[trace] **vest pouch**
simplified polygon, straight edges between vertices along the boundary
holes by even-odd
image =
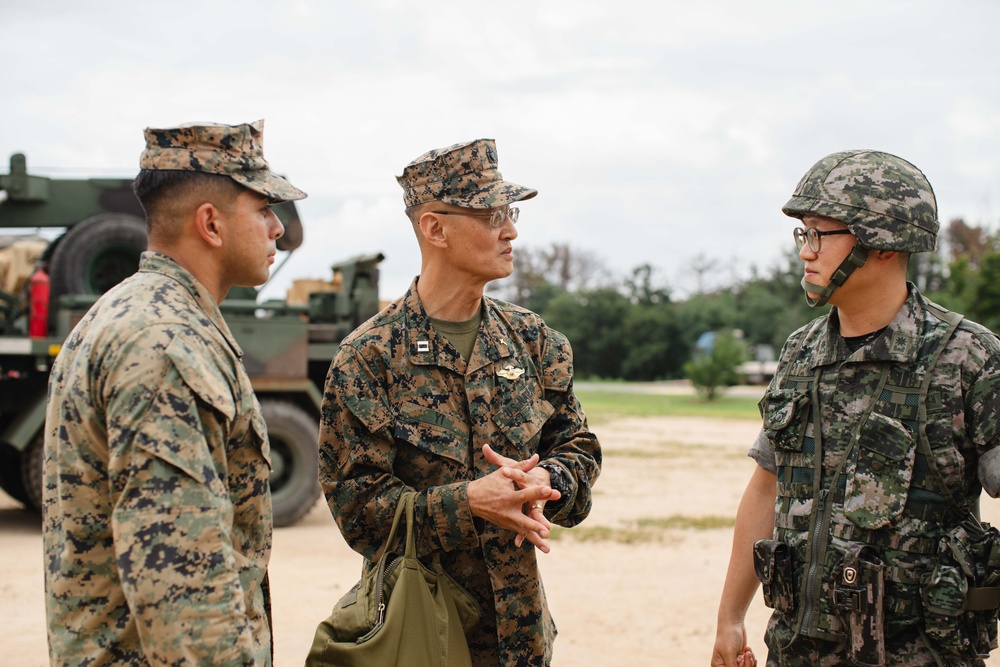
[[[886,664],[884,625],[884,573],[885,565],[873,548],[862,543],[851,543],[842,559],[835,567],[832,574],[830,591],[835,611],[846,629],[849,655],[857,665],[881,666]]]
[[[997,530],[970,518],[944,535],[940,540],[937,562],[921,582],[924,627],[927,635],[941,651],[963,659],[981,660],[987,657],[991,649],[997,648],[997,606],[1000,602],[1000,571],[997,557],[1000,534]]]
[[[922,584],[921,593],[925,614],[953,617],[960,615],[965,609],[966,598],[968,591],[968,581],[958,566],[938,564],[926,578]]]
[[[916,450],[916,444],[912,435],[901,422],[873,411],[858,432],[855,456],[849,461],[845,470],[847,481],[845,492],[844,515],[858,527],[867,530],[876,530],[888,526],[902,513],[912,479]]]
[[[791,549],[787,544],[770,539],[761,539],[754,544],[753,553],[755,573],[761,583],[765,605],[783,614],[792,614],[795,608],[794,587],[794,575]]]
[[[801,452],[809,416],[810,397],[808,393],[799,390],[787,389],[775,389],[767,392],[758,404],[765,432],[776,448],[781,450]]]

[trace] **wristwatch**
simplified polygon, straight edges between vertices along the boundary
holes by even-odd
[[[550,486],[560,493],[560,499],[553,504],[559,504],[567,498],[570,490],[569,482],[562,468],[556,464],[552,463],[543,463],[538,465],[549,472],[550,476]]]

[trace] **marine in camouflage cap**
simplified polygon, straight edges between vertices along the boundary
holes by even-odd
[[[271,665],[271,627],[266,573],[271,551],[272,505],[268,483],[270,451],[266,427],[238,346],[210,292],[190,273],[163,253],[145,252],[138,271],[104,295],[68,336],[51,370],[45,429],[43,538],[48,639],[52,666],[185,664],[235,667]]]
[[[344,339],[329,370],[323,396],[319,442],[319,475],[331,512],[349,546],[370,561],[378,559],[402,491],[416,491],[414,540],[418,555],[439,559],[444,570],[477,600],[482,614],[479,624],[466,633],[473,666],[486,667],[501,665],[550,665],[556,632],[539,572],[537,553],[548,553],[551,525],[575,526],[589,515],[602,461],[601,448],[573,389],[573,356],[569,341],[534,312],[484,295],[486,284],[513,271],[513,242],[518,236],[512,203],[535,196],[538,191],[502,180],[493,140],[481,139],[428,152],[409,164],[398,179],[421,250],[421,271],[406,293]],[[450,223],[448,215],[490,219],[489,224]],[[462,211],[424,210],[454,207]]]
[[[396,180],[404,190],[404,201],[407,209],[433,200],[460,207],[475,209],[490,209],[505,206],[518,201],[529,199],[537,195],[537,190],[509,182],[504,180],[499,170],[495,141],[491,139],[477,139],[424,153],[405,167],[402,175]]]
[[[868,250],[890,250],[905,253],[934,251],[939,228],[935,194],[925,175],[910,162],[889,153],[871,150],[846,150],[827,155],[812,166],[800,180],[792,196],[781,209],[786,215],[801,219],[809,215],[825,217],[844,223],[858,240],[857,246],[847,257],[825,287],[802,280],[809,305],[815,307],[825,305],[835,290],[845,282],[854,270],[865,264]],[[819,298],[808,297],[808,293],[817,294]]]
[[[196,171],[228,176],[241,185],[265,196],[273,203],[304,199],[307,195],[283,178],[271,172],[263,154],[263,119],[252,123],[235,125],[192,123],[170,128],[145,128],[146,147],[140,158],[140,168],[150,170],[173,170]]]
[[[267,571],[271,548],[270,446],[265,422],[238,345],[218,306],[231,286],[264,283],[282,225],[266,202],[301,198],[305,194],[269,172],[261,150],[262,123],[234,126],[200,124],[168,129],[148,129],[135,192],[148,216],[164,220],[151,226],[150,249],[142,254],[137,271],[103,295],[68,335],[51,369],[44,439],[43,541],[49,650],[51,665],[157,665],[270,666],[272,658],[272,629]],[[225,212],[198,217],[203,195],[221,184],[234,203]],[[191,188],[161,207],[162,187],[187,182]],[[211,239],[200,234],[212,220],[214,224]]]

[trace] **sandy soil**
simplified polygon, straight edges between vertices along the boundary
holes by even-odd
[[[728,561],[732,531],[731,523],[753,464],[744,454],[759,428],[759,422],[689,418],[625,419],[595,426],[605,450],[605,469],[597,485],[592,516],[579,528],[556,535],[551,553],[540,558],[543,579],[560,634],[555,647],[555,667],[599,665],[707,665],[711,654],[717,604]],[[328,614],[332,603],[358,579],[361,560],[346,545],[322,502],[302,522],[275,532],[271,572],[274,600],[277,665],[302,665],[317,623]],[[12,667],[38,667],[47,664],[41,558],[41,539],[37,519],[0,492],[0,616],[2,623],[3,664]],[[758,595],[748,615],[748,633],[759,656],[766,654],[761,638],[768,614]],[[1000,503],[986,503],[983,518],[1000,525]],[[987,664],[1000,667],[1000,656],[995,655]]]

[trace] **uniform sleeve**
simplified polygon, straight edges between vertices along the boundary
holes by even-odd
[[[748,456],[754,459],[761,467],[770,472],[776,474],[777,470],[776,463],[775,449],[773,445],[762,428],[748,452]]]
[[[539,450],[541,461],[558,465],[566,473],[569,483],[569,493],[546,513],[553,523],[568,527],[577,525],[588,516],[592,506],[592,488],[600,474],[602,463],[601,447],[596,435],[589,429],[584,411],[573,389],[573,361],[571,345],[562,333],[549,329],[543,354],[542,380],[546,399],[553,407],[553,412],[543,427]]]
[[[331,512],[349,546],[370,560],[378,558],[389,532],[400,494],[406,491],[418,491],[415,506],[415,546],[420,557],[435,552],[475,547],[480,541],[468,500],[467,481],[415,489],[408,486],[392,472],[397,449],[394,434],[395,418],[382,382],[388,381],[374,371],[352,348],[341,348],[331,367],[326,381],[321,416],[319,448],[319,478]]]
[[[983,487],[992,498],[1000,495],[1000,359],[993,353],[986,361],[969,390],[967,402],[967,432],[979,452],[978,469],[979,479]]]
[[[815,324],[809,324],[795,332],[783,343],[778,359],[778,368],[772,377],[758,406],[763,419],[768,395],[780,389],[782,381],[782,374],[794,351],[797,351],[802,341],[802,336]],[[762,428],[748,451],[748,456],[756,461],[758,465],[769,472],[776,474],[777,470],[775,447],[768,437],[764,428]]]
[[[111,445],[109,473],[113,504],[112,529],[119,576],[147,658],[152,665],[255,665],[253,640],[230,532],[234,511],[209,445],[214,442],[223,456],[229,423],[236,409],[231,390],[221,374],[176,336],[164,355],[150,356],[151,341],[128,345],[106,380],[108,435]]]

